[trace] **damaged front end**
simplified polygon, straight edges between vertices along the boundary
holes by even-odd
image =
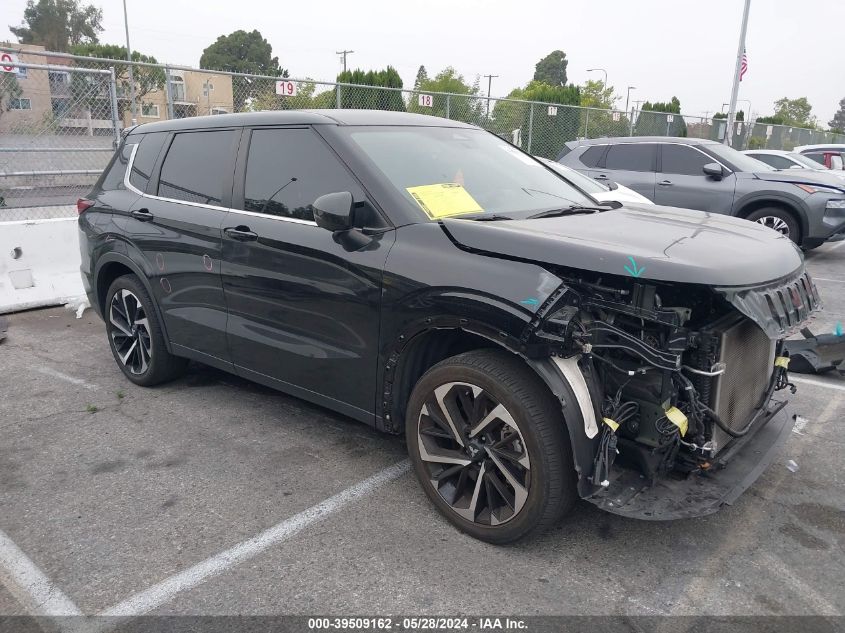
[[[539,309],[522,339],[529,357],[551,356],[550,365],[569,386],[576,402],[567,402],[566,394],[559,393],[569,425],[576,416],[578,429],[570,428],[581,496],[603,509],[622,515],[654,520],[699,516],[713,512],[741,494],[771,462],[793,424],[786,398],[779,395],[785,388],[795,391],[788,379],[789,358],[783,340],[804,325],[821,306],[817,288],[803,269],[771,284],[743,287],[717,287],[583,273],[556,272],[565,282]]]

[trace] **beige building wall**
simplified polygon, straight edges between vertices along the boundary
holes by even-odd
[[[4,94],[2,111],[0,109],[0,133],[11,133],[30,134],[39,132],[50,119],[52,115],[51,93],[48,72],[44,70],[27,69],[25,76],[19,74],[0,72],[0,81],[5,82],[16,81],[21,90],[19,98],[29,99],[30,109],[26,110],[7,110],[6,95]],[[22,51],[18,56],[20,62],[26,62],[36,64],[45,64],[45,57],[38,55],[29,55]],[[44,47],[32,45],[18,45],[25,51],[45,51]]]
[[[231,76],[195,71],[179,71],[173,70],[171,75],[174,104],[174,118],[180,118],[233,112],[233,92]],[[166,89],[157,89],[148,93],[139,99],[137,123],[142,124],[167,119]],[[124,125],[131,125],[131,113],[127,107],[124,117]],[[203,94],[206,80],[212,85],[207,97]]]

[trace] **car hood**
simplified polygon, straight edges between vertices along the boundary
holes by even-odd
[[[797,247],[787,238],[759,224],[726,216],[663,206],[640,206],[632,205],[598,213],[549,218],[485,222],[451,218],[441,220],[441,225],[458,245],[479,252],[616,275],[639,277],[645,279],[724,286],[749,286],[770,282],[793,274],[803,266],[803,258]]]
[[[817,184],[840,189],[845,193],[845,186],[840,178],[838,178],[834,175],[814,170],[795,169],[778,171],[756,172],[748,175],[769,182],[780,182],[800,184]]]

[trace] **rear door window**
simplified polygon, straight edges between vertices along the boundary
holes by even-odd
[[[158,189],[158,196],[177,200],[219,206],[223,203],[225,183],[231,183],[232,172],[238,132],[231,130],[208,131],[179,133],[175,135],[162,165]]]
[[[145,192],[151,176],[152,171],[167,136],[167,132],[157,132],[140,135],[138,146],[132,166],[129,179],[130,183],[141,192]]]
[[[672,144],[661,144],[662,158],[662,165],[661,169],[662,173],[695,176],[704,176],[703,165],[714,162],[712,158],[686,145]]]
[[[353,194],[353,198],[360,199],[363,194],[359,186],[340,161],[321,139],[310,129],[299,128],[257,129],[252,132],[247,159],[243,210],[286,218],[313,221],[313,202],[323,194],[347,191]]]
[[[656,148],[656,144],[644,143],[631,143],[627,144],[610,145],[605,161],[605,167],[609,170],[618,170],[648,172],[655,170]]]

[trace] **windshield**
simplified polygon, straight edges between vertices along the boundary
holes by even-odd
[[[566,179],[577,187],[589,194],[597,194],[609,192],[609,188],[605,186],[593,179],[571,168],[556,162],[545,159],[541,159],[543,163],[562,175]]]
[[[736,170],[742,172],[753,172],[776,171],[774,168],[761,161],[725,145],[714,143],[699,146],[704,150],[714,156],[722,162],[726,162]]]
[[[507,215],[529,213],[572,206],[596,205],[594,201],[544,167],[537,161],[494,135],[482,130],[458,128],[373,126],[347,129],[349,136],[388,181],[420,214],[434,220],[444,217],[477,214]]]
[[[806,168],[817,170],[826,171],[827,169],[822,165],[803,155],[796,152],[791,152],[787,154],[790,159],[798,163]]]

